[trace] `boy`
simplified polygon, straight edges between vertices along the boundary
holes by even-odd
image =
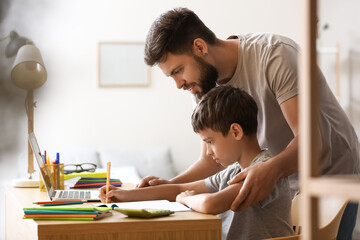
[[[289,185],[287,178],[283,178],[278,181],[275,188],[269,196],[258,204],[239,212],[229,210],[232,202],[242,186],[242,182],[228,186],[227,182],[244,168],[263,162],[271,157],[271,153],[266,150],[261,150],[256,137],[257,125],[257,105],[250,95],[240,89],[229,86],[220,86],[213,89],[204,95],[192,114],[192,123],[194,131],[198,133],[206,145],[206,154],[212,157],[214,161],[228,168],[204,180],[181,184],[168,184],[144,188],[128,190],[119,190],[112,186],[107,196],[111,202],[135,201],[146,200],[166,199],[172,201],[176,200],[199,212],[213,214],[219,214],[222,219],[222,239],[259,239],[291,235],[293,234],[290,214],[291,202],[291,197]],[[105,202],[105,187],[101,187],[99,196],[101,200]]]

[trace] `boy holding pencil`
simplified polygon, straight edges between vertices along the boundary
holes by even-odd
[[[231,203],[242,187],[242,183],[228,185],[227,182],[244,168],[264,162],[271,158],[271,153],[267,150],[261,150],[256,136],[257,128],[257,105],[250,95],[240,89],[227,86],[220,86],[208,92],[199,102],[192,115],[192,123],[194,131],[198,133],[206,145],[206,154],[222,165],[228,168],[206,179],[182,184],[167,184],[144,188],[127,190],[122,190],[112,186],[106,195],[106,187],[100,188],[100,198],[103,203],[107,197],[110,202],[121,202],[164,199],[181,202],[196,211],[204,213],[217,214],[222,218],[222,233],[223,239],[259,239],[293,235],[290,210],[291,206],[291,198],[289,184],[287,178],[279,179],[275,188],[269,196],[259,203],[240,212],[234,212],[230,210]]]

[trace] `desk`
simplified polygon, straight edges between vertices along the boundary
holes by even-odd
[[[34,207],[32,201],[48,200],[47,192],[41,192],[36,188],[16,188],[9,186],[5,186],[5,217],[6,239],[10,240],[15,239],[20,239],[25,240],[29,239],[52,240],[60,240],[68,239],[75,240],[79,239],[84,240],[100,240],[104,239],[109,240],[115,239],[128,240],[156,240],[165,239],[178,240],[182,239],[211,240],[216,240],[221,239],[221,219],[216,216],[203,214],[195,212],[178,212],[168,217],[149,219],[144,219],[128,218],[120,213],[114,211],[113,216],[94,221],[43,221],[27,219],[22,219],[23,215],[23,207]],[[92,203],[86,203],[88,206]]]

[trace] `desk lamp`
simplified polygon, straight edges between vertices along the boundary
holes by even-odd
[[[26,44],[19,49],[16,56],[11,73],[11,78],[14,84],[19,88],[27,90],[27,94],[25,102],[26,110],[28,121],[28,133],[33,132],[34,120],[34,107],[36,107],[36,104],[33,99],[33,90],[38,88],[42,86],[45,82],[47,78],[47,74],[39,49],[31,42],[27,40]],[[34,171],[33,153],[30,145],[28,141],[28,172],[29,176],[27,180],[20,180],[15,182],[14,185],[16,187],[38,187],[38,180],[33,180],[32,175]]]

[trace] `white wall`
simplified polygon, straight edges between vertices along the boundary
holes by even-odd
[[[35,131],[42,148],[54,153],[59,148],[99,147],[104,146],[147,146],[166,145],[170,147],[177,171],[181,172],[198,158],[200,141],[192,131],[190,120],[192,109],[191,98],[187,92],[177,90],[172,80],[165,77],[157,67],[153,68],[151,75],[151,85],[147,88],[122,88],[102,89],[97,87],[97,42],[102,41],[145,41],[147,32],[153,20],[163,12],[177,6],[185,6],[195,11],[220,38],[225,38],[230,34],[261,31],[278,33],[299,40],[299,8],[298,0],[255,0],[251,1],[241,0],[222,1],[214,0],[183,1],[179,0],[135,0],[131,1],[111,0],[1,0],[6,14],[0,26],[0,37],[7,35],[11,30],[15,30],[20,34],[32,40],[41,51],[48,73],[48,80],[41,88],[35,91],[37,106],[35,110]],[[10,80],[9,74],[13,60],[4,58],[3,53],[8,40],[0,42],[0,178],[3,184],[9,179],[18,177],[26,172],[26,159],[27,129],[24,105],[25,92],[14,87]],[[3,196],[0,194],[1,204],[0,212],[3,212]],[[4,228],[3,215],[0,222],[2,234]]]
[[[360,9],[360,1],[356,0],[347,0],[343,1],[331,0],[321,0],[319,3],[319,26],[322,27],[326,22],[330,27],[326,30],[319,31],[320,35],[319,42],[320,46],[325,47],[335,47],[337,43],[340,43],[341,73],[340,102],[353,124],[358,136],[360,136],[360,96],[358,93],[360,89],[360,32],[359,28],[360,22],[360,17],[357,10]],[[319,56],[320,64],[332,90],[336,88],[335,74],[335,56],[330,54],[322,54]]]

